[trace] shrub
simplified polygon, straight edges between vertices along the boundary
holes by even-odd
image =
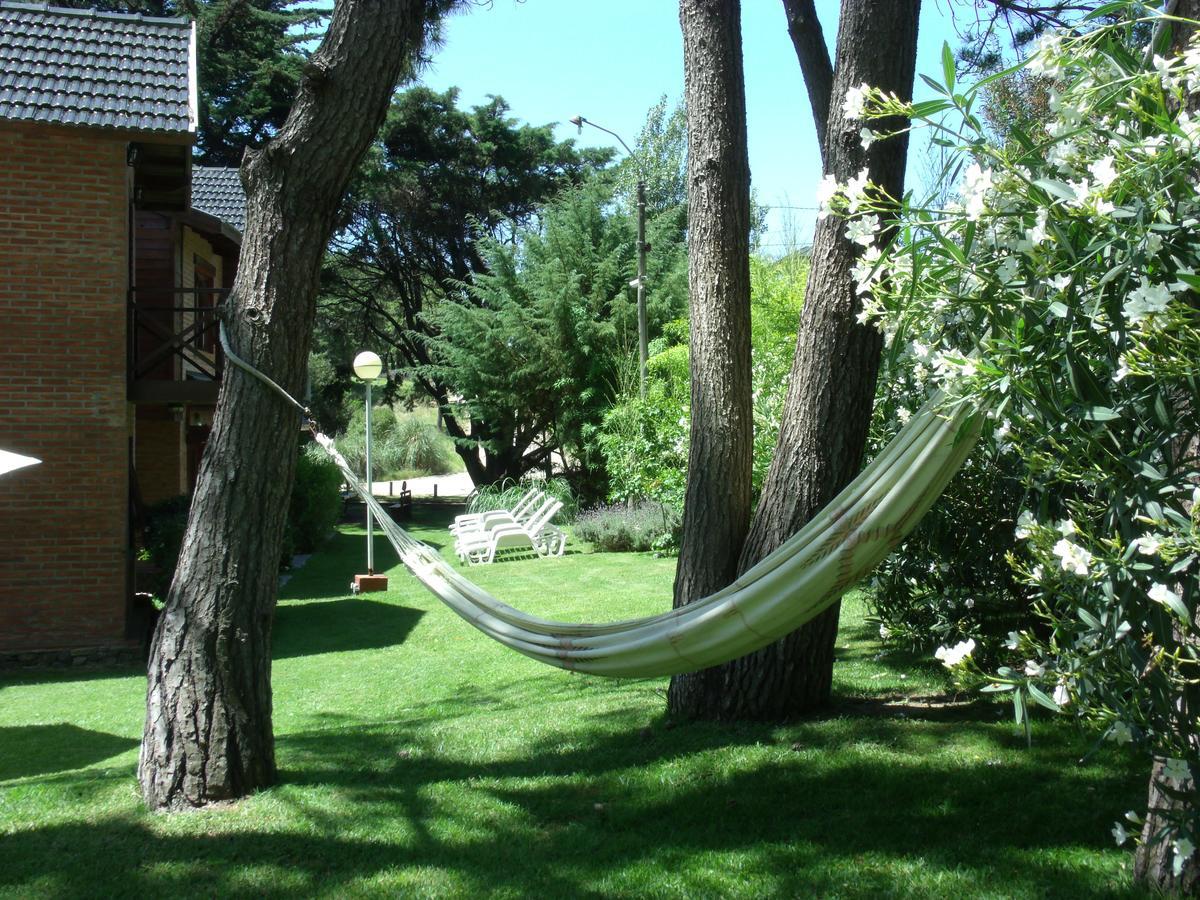
[[[511,510],[531,487],[535,487],[544,493],[562,501],[563,505],[556,517],[559,521],[570,522],[575,518],[578,508],[576,500],[569,483],[563,478],[540,479],[532,477],[525,477],[518,481],[506,479],[496,484],[477,487],[470,498],[468,504],[468,513],[479,513],[503,509]]]
[[[143,533],[143,547],[150,561],[159,571],[153,584],[154,592],[159,598],[165,598],[175,571],[186,527],[191,497],[181,495],[160,502],[148,508]]]
[[[343,504],[341,492],[342,477],[339,468],[317,447],[311,445],[303,449],[297,462],[295,480],[290,501],[288,519],[285,536],[285,549],[288,560],[293,553],[310,553],[317,549],[333,529],[340,516]]]
[[[677,550],[682,521],[680,512],[670,505],[654,502],[641,502],[630,505],[618,504],[598,507],[582,512],[575,520],[574,532],[577,537],[592,544],[596,550],[610,552],[649,551],[672,552]]]
[[[377,406],[372,410],[372,457],[373,473],[376,480],[417,475],[441,475],[455,471],[457,460],[451,439],[439,431],[434,423],[423,421],[414,414],[399,416],[388,406]],[[365,420],[363,409],[355,410],[344,433],[337,438],[337,447],[354,471],[366,473]]]

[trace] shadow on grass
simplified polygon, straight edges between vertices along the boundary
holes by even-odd
[[[51,774],[82,768],[109,758],[137,746],[138,741],[65,723],[46,725],[0,726],[0,781]]]
[[[324,653],[392,647],[403,643],[423,615],[424,611],[368,599],[345,599],[284,604],[276,609],[272,655],[275,660]]]
[[[1001,896],[1133,896],[1078,860],[1080,849],[1095,854],[1106,845],[1107,826],[1121,811],[1132,783],[1111,769],[1061,766],[1062,734],[1018,761],[999,766],[975,765],[927,752],[881,762],[875,749],[928,745],[948,738],[951,726],[934,724],[914,743],[912,721],[856,720],[841,728],[801,725],[784,730],[753,726],[734,730],[702,725],[644,729],[577,727],[538,737],[537,751],[508,758],[496,754],[479,761],[455,755],[443,736],[424,735],[413,719],[368,727],[351,720],[278,740],[288,767],[271,802],[288,805],[303,828],[284,833],[254,828],[253,806],[219,812],[193,835],[159,829],[145,819],[115,816],[92,824],[58,824],[10,834],[0,846],[0,888],[46,883],[45,854],[57,846],[72,850],[56,857],[50,885],[63,893],[119,886],[121,892],[283,896],[298,891],[332,893],[396,889],[402,873],[422,880],[405,884],[432,893],[580,896],[651,891],[679,896],[727,892],[733,881],[710,882],[698,858],[720,868],[723,854],[736,853],[761,890],[776,895],[955,895],[956,886],[991,886]],[[960,721],[952,727],[984,745],[1006,742],[1006,733],[982,722]],[[744,753],[755,746],[762,763],[745,766]],[[249,870],[262,880],[250,886],[238,881]]]

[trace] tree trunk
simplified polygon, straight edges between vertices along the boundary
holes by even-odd
[[[688,223],[691,330],[691,412],[690,447],[681,550],[677,566],[674,601],[676,608],[727,585],[736,575],[739,550],[745,538],[750,515],[753,432],[750,373],[749,180],[739,0],[681,0],[680,12],[685,64],[685,100],[689,138],[688,169]],[[709,691],[705,673],[673,677],[668,694],[669,710],[687,715]]]
[[[146,804],[153,809],[179,808],[239,797],[272,783],[276,778],[271,712],[271,634],[283,530],[294,469],[299,422],[297,411],[256,379],[229,364],[225,370],[211,436],[202,463],[177,572],[155,634],[148,672],[147,716],[139,762],[139,776]],[[261,151],[247,154],[241,173],[247,192],[247,223],[238,272],[224,316],[234,350],[296,396],[304,383],[321,262],[347,182],[381,123],[393,88],[422,41],[425,3],[415,0],[338,0],[325,38],[307,65],[291,113],[277,136]]]
[[[1144,887],[1169,894],[1200,895],[1200,851],[1194,852],[1175,875],[1173,842],[1156,839],[1172,818],[1195,818],[1200,807],[1200,784],[1193,770],[1193,777],[1178,787],[1184,797],[1172,797],[1161,790],[1166,760],[1155,756],[1149,778],[1147,811],[1140,842],[1135,854],[1134,881]],[[1189,397],[1183,395],[1175,405],[1177,416],[1185,426],[1173,449],[1173,465],[1179,469],[1197,471],[1196,463],[1200,456],[1200,438],[1196,433],[1196,423],[1200,414],[1193,408]],[[1200,748],[1196,725],[1200,707],[1200,694],[1194,686],[1190,694],[1185,693],[1178,698],[1176,723],[1182,741]],[[1178,54],[1185,50],[1195,28],[1177,22],[1172,26],[1171,53]],[[1178,0],[1169,13],[1187,20],[1200,20],[1200,0]],[[1193,92],[1186,97],[1186,110],[1193,115],[1200,113],[1200,92]],[[1191,502],[1184,501],[1185,512],[1192,513]],[[1200,609],[1194,623],[1200,629]],[[1176,585],[1175,589],[1183,593],[1184,585]]]
[[[831,216],[817,224],[812,261],[777,449],[739,563],[743,572],[776,548],[833,499],[860,469],[873,404],[882,338],[874,328],[855,323],[860,306],[849,273],[858,255],[856,246],[844,237],[844,222]],[[860,141],[861,122],[846,121],[841,102],[848,88],[865,82],[906,99],[912,95],[920,0],[843,0],[840,17],[836,61],[825,141],[826,171],[843,184],[867,166],[872,180],[895,197],[902,196],[908,138],[893,138],[863,150]],[[687,716],[726,720],[782,720],[801,715],[829,702],[839,603],[808,624],[767,648],[700,674],[705,690],[693,696]]]

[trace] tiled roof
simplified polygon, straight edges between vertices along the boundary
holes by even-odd
[[[240,233],[244,231],[246,200],[237,168],[192,166],[192,179],[191,206],[195,209],[213,216],[232,226]]]
[[[195,131],[195,80],[193,28],[188,20],[58,8],[43,4],[0,2],[0,119],[28,120],[80,126],[184,134]]]

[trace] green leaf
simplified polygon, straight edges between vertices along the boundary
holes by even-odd
[[[1105,421],[1109,421],[1120,418],[1120,415],[1109,407],[1101,406],[1093,406],[1084,408],[1083,417],[1085,420],[1101,422]]]
[[[945,79],[945,83],[948,90],[954,90],[956,72],[953,52],[948,42],[943,43],[941,58],[943,73]]]
[[[1195,554],[1191,554],[1179,560],[1170,568],[1170,574],[1176,574],[1187,569],[1196,562],[1197,558]]]
[[[1188,612],[1188,607],[1184,605],[1183,598],[1172,593],[1163,602],[1173,612],[1185,622],[1192,622],[1192,613]]]
[[[1026,716],[1026,710],[1023,692],[1016,689],[1013,693],[1014,716],[1016,724],[1020,725],[1024,723]]]
[[[1051,179],[1037,179],[1033,183],[1053,196],[1066,200],[1074,200],[1076,195],[1074,191],[1065,183]]]
[[[1087,610],[1079,607],[1077,614],[1082,621],[1094,630],[1099,631],[1102,629],[1100,621]]]
[[[1200,291],[1200,276],[1190,274],[1176,273],[1175,277],[1189,286],[1193,290]]]
[[[913,119],[927,119],[936,114],[950,108],[951,104],[945,100],[929,100],[914,104],[912,115]],[[935,88],[941,92],[940,86],[931,80],[927,79]]]
[[[1042,706],[1055,712],[1060,712],[1061,708],[1051,697],[1047,695],[1039,688],[1031,682],[1026,685],[1032,699]]]
[[[944,95],[950,94],[946,87],[940,84],[925,74],[921,74],[920,77],[926,84],[928,86],[937,93]],[[914,116],[917,116],[917,107],[914,107]]]
[[[993,684],[989,684],[979,689],[983,693],[995,693],[1011,691],[1014,689],[1014,685],[1006,683],[995,683]]]

